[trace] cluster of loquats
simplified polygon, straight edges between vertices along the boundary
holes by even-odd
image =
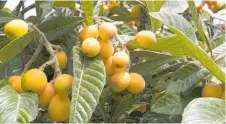
[[[203,97],[211,97],[218,98],[226,100],[225,95],[225,85],[223,84],[219,85],[213,82],[209,83],[207,83],[203,89],[202,92]]]
[[[54,81],[48,83],[47,78],[45,74],[42,70],[38,69],[30,69],[22,76],[11,76],[8,81],[19,94],[27,91],[37,93],[39,96],[39,103],[40,107],[47,108],[48,106],[48,113],[50,117],[53,121],[63,121],[68,119],[69,118],[70,108],[70,100],[68,96],[68,91],[70,87],[71,89],[73,77],[71,75],[67,74],[62,74],[56,77]]]
[[[16,91],[19,95],[20,94],[24,92],[30,92],[37,93],[39,96],[39,103],[40,107],[47,108],[48,106],[48,113],[50,117],[53,121],[63,121],[68,119],[69,118],[70,108],[70,100],[68,96],[68,91],[70,87],[71,89],[73,77],[71,75],[67,74],[61,74],[54,79],[48,83],[47,77],[45,73],[41,70],[36,68],[29,70],[22,75],[23,76],[19,75],[9,77],[8,81]],[[4,26],[4,32],[6,36],[9,40],[13,40],[19,38],[28,33],[28,25],[25,21],[17,19],[9,22]],[[64,52],[63,50],[57,49],[56,48],[55,52],[57,59],[58,60],[60,69],[64,69],[67,65],[67,56]],[[50,67],[55,68],[53,63]]]
[[[142,76],[136,73],[128,73],[126,70],[129,64],[130,59],[129,55],[124,51],[126,50],[120,50],[118,47],[119,50],[115,51],[111,41],[114,37],[117,37],[117,29],[115,25],[111,23],[105,22],[104,22],[98,27],[98,29],[96,25],[92,25],[87,27],[84,27],[82,31],[80,33],[80,38],[82,41],[81,50],[86,56],[90,57],[94,57],[98,55],[102,59],[104,63],[107,76],[111,76],[111,80],[108,84],[114,93],[115,92],[120,92],[126,89],[130,92],[136,94],[141,92],[145,87],[145,81]],[[156,42],[156,38],[154,33],[150,31],[140,31],[136,36],[137,42],[143,47],[149,47],[155,43]]]

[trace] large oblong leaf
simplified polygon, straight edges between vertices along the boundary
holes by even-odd
[[[87,25],[92,25],[93,23],[93,13],[94,5],[94,1],[87,1],[83,0],[81,1],[83,10],[85,15]]]
[[[27,34],[22,37],[19,38],[12,41],[1,49],[0,52],[0,63],[8,62],[14,58],[33,40],[33,32],[31,32]]]
[[[25,92],[21,94],[18,94],[10,84],[5,80],[1,80],[0,83],[0,123],[26,123],[30,122],[34,120],[38,114],[38,97],[37,95],[38,94]]]
[[[170,53],[176,56],[188,56],[193,57],[199,60],[201,64],[207,68],[213,75],[217,77],[220,81],[225,82],[225,74],[209,56],[200,48],[195,44],[191,40],[194,34],[192,30],[186,32],[184,33],[189,33],[185,35],[182,31],[186,29],[190,29],[190,24],[186,26],[184,23],[186,21],[183,17],[179,15],[174,13],[162,12],[158,12],[156,13],[152,13],[151,16],[162,21],[162,22],[168,26],[168,28],[176,34],[176,36],[169,36],[157,39],[157,43],[146,49],[148,49],[154,51],[165,51]],[[140,47],[136,42],[132,41],[128,43],[130,49],[131,48],[138,48]],[[182,30],[179,29],[184,28],[186,28]],[[188,35],[189,36],[191,37],[189,39]]]
[[[69,122],[72,123],[84,123],[88,122],[97,105],[99,101],[99,98],[103,89],[105,82],[105,74],[104,65],[102,61],[99,57],[91,58],[89,58],[83,55],[80,51],[80,47],[75,46],[73,49],[73,69],[74,79],[72,89],[72,97],[71,102],[70,117]]]
[[[209,73],[209,71],[205,69],[203,69],[192,63],[189,63],[182,67],[172,74],[172,79],[171,79],[169,84],[166,89],[166,93],[168,94],[177,93],[183,92],[190,88],[196,84],[204,80],[204,79]]]
[[[184,110],[183,116],[182,119],[182,123],[219,123],[225,123],[226,116],[225,111],[225,100],[220,99],[216,98],[197,98],[193,100],[192,100],[187,106]]]
[[[50,20],[44,22],[39,25],[38,28],[43,32],[44,32],[45,35],[49,41],[52,41],[68,33],[74,29],[77,25],[81,24],[84,20],[82,17],[74,16],[70,16],[72,17],[57,17]]]
[[[146,75],[151,74],[151,71],[156,68],[160,66],[173,61],[178,60],[176,57],[171,56],[167,56],[163,58],[159,58],[143,62],[144,63],[140,63],[135,65],[130,68],[130,72],[136,72],[142,75]]]
[[[14,19],[17,19],[17,17],[12,14],[5,12],[0,10],[0,26],[3,22],[4,23],[8,22]]]
[[[164,95],[155,102],[151,107],[150,111],[156,113],[162,114],[175,115],[181,115],[183,113],[184,105],[182,102],[182,101],[179,95],[175,94],[166,94]]]

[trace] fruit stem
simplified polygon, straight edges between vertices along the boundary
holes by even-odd
[[[55,68],[54,77],[56,77],[62,73],[60,69],[58,59],[57,61],[57,56],[56,56],[51,44],[49,42],[45,36],[44,33],[41,32],[36,26],[31,23],[29,23],[29,26],[36,31],[37,31],[44,43],[45,48],[46,48],[49,53],[51,58],[53,58],[53,59],[55,62],[55,67],[54,65]]]
[[[55,61],[56,60],[52,59],[48,61],[43,64],[43,65],[38,68],[43,71],[44,71],[46,67],[54,63]]]
[[[116,39],[119,43],[123,49],[125,49],[124,42],[120,39],[118,35],[116,35],[115,39],[116,37]]]
[[[59,45],[57,45],[51,44],[52,48],[62,50],[64,49]]]
[[[117,37],[115,37],[117,41],[118,41],[122,48],[128,55],[129,57],[129,52],[127,48],[126,47],[127,44],[125,43],[120,39],[118,35],[115,36]],[[129,71],[130,66],[131,62],[130,60],[127,68],[127,71]]]
[[[35,52],[31,58],[26,64],[22,73],[22,75],[29,69],[31,65],[37,58],[42,49],[43,45],[43,44],[41,41],[40,43],[35,51]]]

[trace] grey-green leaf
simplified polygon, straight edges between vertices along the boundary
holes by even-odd
[[[224,123],[226,122],[225,119],[226,116],[225,111],[225,100],[220,99],[216,98],[197,98],[193,100],[192,100],[187,106],[184,110],[183,116],[182,119],[182,123],[186,123],[184,124],[191,123]]]
[[[6,23],[14,19],[17,19],[17,17],[11,14],[0,10],[0,26],[2,23]]]
[[[1,49],[0,52],[0,63],[8,62],[14,58],[33,40],[33,32],[31,32],[19,38],[12,41]]]
[[[198,43],[195,33],[195,31],[192,25],[182,16],[176,13],[164,12],[152,12],[154,13],[150,13],[151,17],[153,17],[163,22],[164,24],[172,26],[173,28],[178,30],[182,32],[193,42],[197,44]],[[174,30],[173,32],[175,33]]]
[[[39,25],[38,27],[41,31],[45,33],[45,35],[49,41],[52,41],[68,33],[73,30],[73,29],[84,21],[85,20],[81,17],[73,16],[71,17],[57,17],[53,19],[46,21]]]
[[[112,110],[112,115],[110,121],[111,122],[117,122],[118,118],[124,113],[128,110],[132,102],[132,94],[129,94],[124,96],[120,99],[121,98],[117,99],[116,100]]]
[[[204,80],[204,79],[209,73],[209,71],[208,70],[199,68],[198,66],[192,63],[190,63],[182,67],[172,74],[173,79],[172,80],[166,89],[166,93],[169,94],[174,93],[178,93],[183,92],[190,88],[196,84]]]
[[[199,33],[202,40],[207,46],[209,49],[211,53],[212,51],[212,49],[211,49],[209,41],[203,29],[201,21],[198,14],[196,6],[194,1],[190,0],[192,1],[188,1],[189,8],[191,9],[192,18],[197,29],[197,30]]]
[[[93,112],[94,112],[97,105],[98,104],[101,93],[105,84],[105,72],[104,65],[102,61],[99,57],[91,58],[89,58],[83,55],[80,51],[80,47],[76,46],[74,46],[73,51],[73,69],[74,79],[72,89],[72,96],[71,103],[70,116],[69,123],[84,123],[88,122],[91,117]]]
[[[130,72],[136,72],[142,75],[146,75],[151,74],[152,70],[156,68],[169,62],[171,62],[176,60],[178,59],[172,56],[167,56],[163,58],[159,58],[151,60],[138,64],[135,65],[130,68]]]
[[[34,120],[38,114],[38,98],[37,94],[31,93],[26,92],[21,94],[17,94],[17,93],[11,85],[5,80],[1,80],[0,83],[0,123],[26,123],[30,122]]]
[[[150,111],[156,113],[162,114],[175,115],[181,115],[183,113],[184,105],[181,100],[180,96],[176,94],[165,94],[165,95],[158,99],[151,107]]]
[[[186,1],[187,0],[166,0],[168,1],[164,3],[161,9],[161,11],[175,13],[181,13],[185,11],[188,7],[188,5]]]
[[[81,3],[82,1],[82,6],[85,16],[87,25],[92,25],[93,23],[93,15],[94,5],[94,1],[88,1],[82,0]]]

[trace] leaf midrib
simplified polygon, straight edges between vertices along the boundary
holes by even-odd
[[[15,116],[16,114],[14,122],[18,122],[17,121],[18,118],[17,118],[19,111],[20,102],[21,100],[20,101],[21,97],[18,93],[17,96],[18,94],[18,99],[16,108],[16,112]]]
[[[80,77],[79,78],[78,89],[76,95],[76,100],[75,105],[74,109],[76,110],[78,109],[76,109],[77,107],[78,102],[77,99],[78,100],[80,88],[81,84],[84,71],[85,62],[85,58],[83,58],[82,66],[81,73]]]

